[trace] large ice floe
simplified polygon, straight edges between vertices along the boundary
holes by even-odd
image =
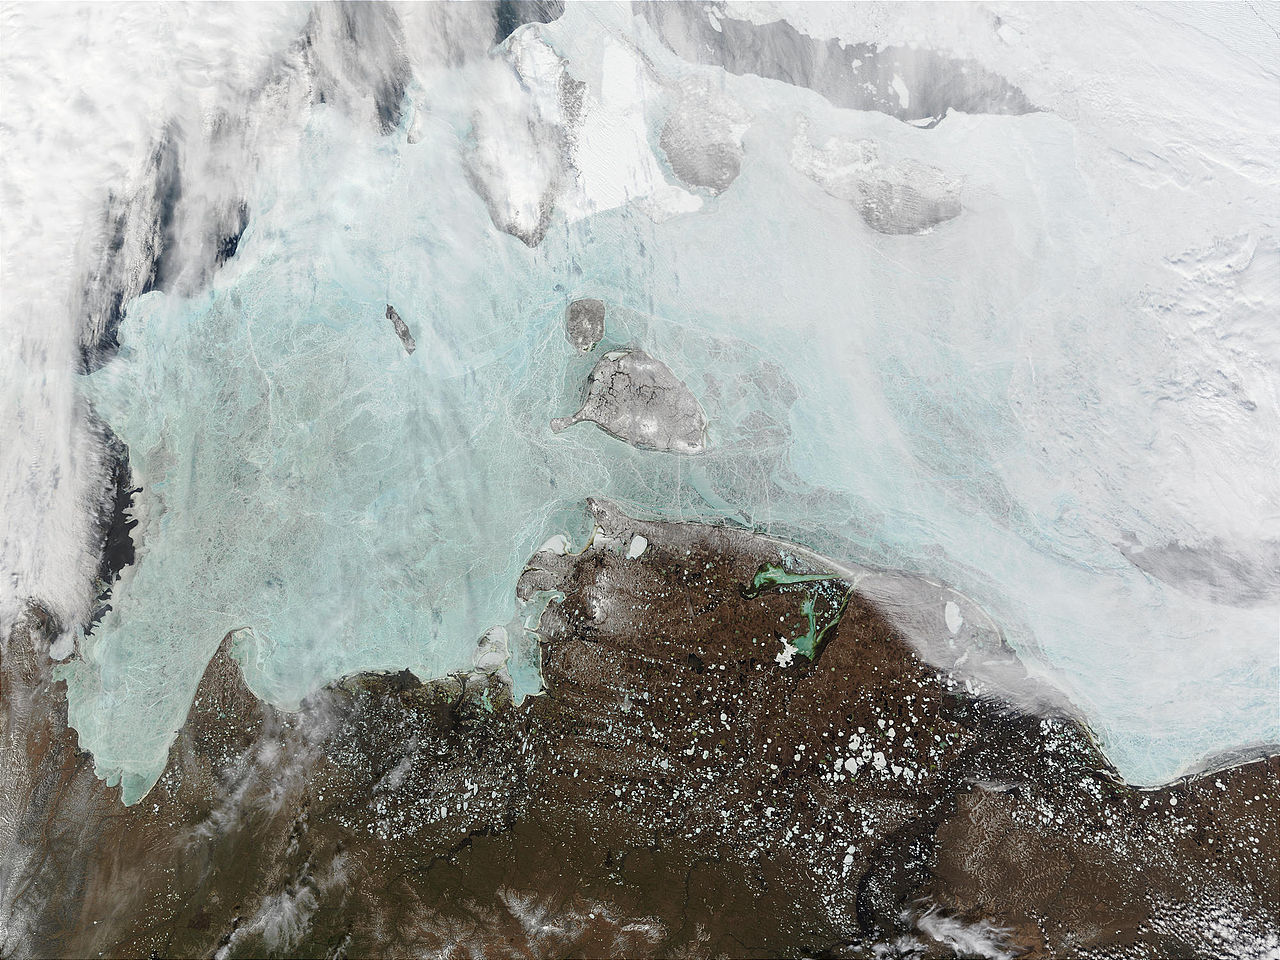
[[[105,240],[80,258],[87,292],[77,293],[63,261],[5,298],[6,325],[44,298],[53,319],[12,351],[26,413],[5,420],[23,464],[5,473],[5,513],[25,519],[4,547],[6,615],[31,595],[71,624],[88,619],[98,538],[92,515],[102,460],[65,375],[42,379],[34,371],[82,361],[81,396],[126,446],[135,486],[137,556],[67,667],[71,721],[104,776],[123,779],[130,800],[150,787],[207,660],[229,631],[254,691],[287,708],[328,680],[356,670],[407,667],[426,677],[470,667],[478,637],[504,625],[522,692],[538,685],[515,583],[526,558],[555,531],[583,540],[582,499],[599,495],[666,518],[733,519],[797,541],[844,564],[931,656],[956,660],[1001,633],[1036,673],[1082,709],[1124,776],[1160,782],[1222,750],[1279,738],[1280,628],[1280,241],[1275,40],[1234,16],[1209,23],[1193,8],[894,8],[845,5],[569,5],[561,16],[493,34],[490,14],[470,5],[276,9],[215,90],[148,100],[154,143],[135,158],[133,181],[110,201]],[[581,407],[590,374],[630,356],[661,363],[689,423],[643,425],[671,442],[626,443],[600,429],[551,430]],[[577,299],[606,303],[604,331],[566,343],[566,308]],[[196,44],[189,25],[154,35],[156,48]]]

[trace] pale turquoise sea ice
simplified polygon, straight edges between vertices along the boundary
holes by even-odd
[[[584,498],[607,496],[634,510],[683,519],[732,517],[848,560],[915,571],[952,584],[984,606],[1033,666],[1056,680],[1087,714],[1120,771],[1135,782],[1157,782],[1220,746],[1280,738],[1274,713],[1276,610],[1212,605],[1144,576],[1114,548],[1118,530],[1159,530],[1160,506],[1144,497],[1141,468],[1115,462],[1115,450],[1140,449],[1146,385],[1161,361],[1141,310],[1116,316],[1115,237],[1076,156],[1071,124],[1050,114],[1004,117],[954,115],[927,132],[879,115],[834,110],[812,93],[746,77],[724,82],[752,116],[741,177],[700,210],[656,223],[633,203],[572,221],[559,214],[535,249],[496,229],[460,165],[469,126],[465,75],[444,74],[410,98],[418,107],[386,138],[360,129],[338,110],[315,106],[302,139],[256,178],[249,225],[235,258],[194,298],[151,293],[129,305],[120,356],[86,381],[91,402],[127,444],[140,483],[139,560],[117,587],[109,615],[68,669],[70,720],[103,776],[121,780],[131,802],[155,781],[208,657],[230,630],[254,692],[288,708],[327,681],[358,670],[409,668],[426,678],[469,667],[477,639],[496,623],[521,636],[513,586],[527,557],[554,532],[585,539]],[[562,335],[565,304],[587,295],[611,304],[603,345],[640,344],[687,382],[708,411],[712,452],[697,458],[638,451],[583,423],[556,436],[547,423],[572,412],[593,357],[579,357]],[[922,236],[881,236],[789,164],[798,117],[811,118],[811,134],[876,138],[885,153],[933,163],[964,182],[962,216]],[[553,23],[543,33],[572,64],[591,46],[581,24]],[[418,345],[408,356],[383,313],[390,302],[406,320]],[[689,70],[650,50],[663,70]]]

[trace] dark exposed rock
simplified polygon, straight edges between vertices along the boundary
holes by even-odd
[[[407,325],[392,305],[388,304],[386,308],[386,318],[392,321],[393,327],[407,354],[412,354],[416,348],[416,343]]]
[[[107,605],[112,589],[121,572],[136,561],[136,552],[133,533],[138,521],[132,514],[133,499],[142,488],[134,486],[128,448],[106,424],[93,417],[89,424],[100,441],[107,465],[106,481],[96,518],[99,548],[99,565],[96,577],[99,594],[96,608],[87,627],[91,629],[109,609]]]
[[[570,344],[580,351],[585,353],[593,349],[604,336],[606,306],[602,300],[585,298],[572,301],[566,311],[565,335]]]
[[[689,389],[666,365],[638,348],[607,353],[598,362],[588,377],[582,407],[573,416],[552,420],[552,430],[559,432],[578,422],[593,422],[611,435],[638,448],[685,454],[701,453],[707,447],[707,422],[705,412]]]
[[[1280,923],[1279,759],[1275,755],[1150,791],[1125,786],[1071,715],[1029,716],[973,695],[953,677],[922,662],[878,610],[830,573],[804,565],[779,544],[733,528],[644,522],[592,503],[598,534],[581,554],[536,553],[517,586],[522,597],[557,590],[540,623],[546,693],[514,708],[502,672],[464,674],[424,685],[408,674],[364,674],[330,684],[289,714],[259,702],[243,684],[226,640],[209,665],[161,781],[141,803],[124,809],[73,744],[61,684],[50,683],[47,638],[58,628],[36,609],[0,647],[5,725],[1,811],[4,955],[442,956],[965,955],[965,942],[1041,957],[1249,955]],[[785,641],[813,632],[823,590],[844,601],[807,656],[778,658]]]

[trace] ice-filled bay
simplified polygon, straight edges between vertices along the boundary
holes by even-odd
[[[541,36],[588,88],[588,111],[641,122],[641,136],[612,160],[622,169],[546,175],[518,151],[485,142],[513,204],[551,184],[558,205],[536,247],[500,230],[464,166],[475,149],[477,103],[493,93],[502,62],[481,62],[422,79],[398,128],[385,137],[320,104],[299,138],[280,147],[253,180],[249,226],[233,259],[194,297],[150,293],[129,306],[120,356],[86,381],[91,402],[126,443],[140,484],[140,559],[116,588],[112,611],[69,669],[71,721],[104,775],[121,775],[132,799],[155,779],[208,656],[230,630],[254,690],[287,706],[330,679],[356,670],[408,667],[427,677],[467,667],[483,631],[518,617],[512,587],[528,554],[560,529],[582,541],[581,500],[599,495],[670,517],[736,517],[849,561],[911,570],[950,583],[988,611],[1032,666],[1063,687],[1088,715],[1122,774],[1153,783],[1220,747],[1276,739],[1277,605],[1217,602],[1142,571],[1119,546],[1215,537],[1252,557],[1277,538],[1275,478],[1255,468],[1278,412],[1257,357],[1210,357],[1254,397],[1256,421],[1215,436],[1215,406],[1164,402],[1202,344],[1172,340],[1116,263],[1124,241],[1080,156],[1072,123],[1052,114],[952,116],[928,131],[880,114],[835,109],[811,91],[680,63],[624,16],[572,8],[559,22],[519,30],[515,45]],[[694,458],[636,450],[585,424],[554,434],[548,423],[578,409],[580,387],[600,350],[639,345],[689,385],[708,415],[710,451]],[[875,142],[879,159],[907,170],[926,167],[961,185],[961,214],[917,235],[884,234],[792,161],[798,135]],[[710,78],[750,115],[739,176],[718,195],[696,195],[644,177],[659,169],[662,121],[684,75]],[[583,357],[564,340],[565,305],[583,296],[609,303],[604,343]],[[1272,247],[1246,238],[1219,280],[1255,290]],[[1241,482],[1217,483],[1222,459],[1244,450],[1243,472]],[[407,354],[384,311],[392,303],[417,343]],[[523,82],[556,84],[545,56]],[[654,73],[624,52],[621,38],[641,45]],[[1182,471],[1177,500],[1167,496],[1169,471]]]

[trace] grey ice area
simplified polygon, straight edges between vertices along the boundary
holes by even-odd
[[[808,141],[806,125],[802,124],[793,144],[792,163],[801,172],[817,183],[830,195],[852,202],[867,225],[880,233],[899,235],[920,233],[957,216],[961,213],[960,185],[937,168],[911,159],[904,159],[891,163],[882,161],[876,141],[832,137],[817,148]]]
[[[938,185],[930,180],[937,170],[907,161],[911,166],[902,165],[893,171],[901,176],[871,178],[859,184],[858,210],[864,221],[873,229],[886,234],[913,234],[922,232],[937,224],[958,216],[961,209],[958,192],[947,188],[931,189]]]
[[[594,422],[609,434],[640,449],[686,454],[702,453],[707,447],[707,419],[701,405],[686,385],[663,363],[639,349],[607,352],[588,375],[584,401],[580,410],[572,416],[553,420],[550,427],[557,433],[578,422]]]
[[[1123,544],[1119,547],[1126,558],[1145,573],[1190,595],[1216,603],[1239,607],[1250,607],[1280,603],[1280,542],[1253,544],[1253,551],[1233,550],[1221,542],[1192,546],[1174,542],[1147,547]]]
[[[954,60],[934,51],[817,39],[802,33],[785,20],[760,25],[724,15],[723,4],[672,2],[634,2],[633,11],[647,20],[667,47],[688,61],[722,67],[735,75],[751,74],[815,90],[838,107],[878,111],[908,122],[941,120],[949,109],[972,114],[1025,114],[1036,109],[1019,89],[973,60]],[[904,97],[896,87],[906,88]]]
[[[737,177],[741,168],[743,153],[741,139],[750,119],[739,105],[716,91],[708,83],[682,88],[662,128],[659,143],[676,178],[687,186],[706,189],[715,194],[722,193]]]
[[[604,336],[604,324],[606,307],[603,301],[596,299],[584,298],[573,301],[567,308],[565,330],[566,338],[570,344],[583,353],[588,352],[596,346]]]
[[[386,308],[386,318],[391,320],[396,333],[408,354],[412,354],[416,348],[416,342],[407,325],[392,305],[388,304]]]

